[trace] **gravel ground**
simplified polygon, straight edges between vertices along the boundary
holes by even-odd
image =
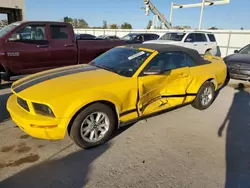
[[[230,188],[250,188],[250,94],[250,84],[246,82],[232,81],[219,94],[216,100],[210,108],[204,111],[198,111],[190,106],[186,106],[170,112],[158,115],[125,128],[120,131],[106,144],[90,150],[81,150],[71,142],[68,137],[60,141],[41,140],[30,137],[23,132],[11,121],[5,107],[6,101],[9,95],[9,84],[4,85],[0,91],[0,182],[0,187],[22,188],[39,187],[67,188],[72,187],[115,188],[119,187],[124,188],[136,187],[141,188],[219,188],[223,187]],[[236,89],[239,83],[244,83],[245,91]]]

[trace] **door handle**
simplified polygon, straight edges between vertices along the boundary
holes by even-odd
[[[197,44],[194,44],[194,46],[197,46]]]
[[[204,45],[207,46],[207,44]]]
[[[37,45],[37,48],[48,48],[48,45]]]
[[[63,46],[68,47],[73,47],[73,44],[66,44]]]

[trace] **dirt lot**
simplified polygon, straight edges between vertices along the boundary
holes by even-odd
[[[173,111],[153,117],[143,122],[139,122],[130,127],[123,129],[107,144],[90,150],[81,150],[72,143],[68,137],[60,141],[51,141],[35,139],[26,135],[11,121],[5,107],[6,101],[9,95],[9,85],[4,85],[0,92],[0,187],[22,188],[35,187],[56,187],[60,188],[79,187],[109,188],[118,187],[124,188],[135,187],[143,188],[147,187],[154,188],[218,188],[222,187],[231,188],[245,188],[250,187],[250,96],[250,84],[242,82],[246,87],[245,91],[237,89],[239,81],[231,81],[228,86],[221,91],[213,105],[207,111],[198,111],[189,106],[183,107]]]

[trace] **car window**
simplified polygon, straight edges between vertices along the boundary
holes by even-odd
[[[153,40],[155,40],[159,38],[159,35],[155,35],[157,34],[153,35],[152,36]]]
[[[195,36],[195,41],[198,42],[207,42],[207,38],[206,38],[205,34],[201,33],[196,33],[194,34]]]
[[[196,64],[194,60],[187,54],[185,54],[186,56],[186,62],[187,66],[192,67],[192,66],[196,66]]]
[[[135,39],[135,40],[144,41],[145,40],[143,35],[138,35]]]
[[[145,41],[149,40],[153,40],[152,39],[151,35],[146,35],[148,34],[144,35],[144,39]]]
[[[119,74],[124,76],[129,77],[133,76],[134,74],[138,69],[144,62],[152,53],[153,52],[149,52],[137,49],[129,48],[114,48],[92,60],[90,64]]]
[[[212,42],[216,42],[215,36],[212,34],[208,34],[209,40]]]
[[[23,40],[46,40],[46,35],[45,31],[46,25],[28,25],[24,27],[17,31],[16,33],[20,35],[20,39]]]
[[[167,40],[178,41],[182,41],[183,37],[187,34],[186,33],[180,32],[172,32],[174,33],[171,32],[169,33],[167,33],[163,35],[163,36],[158,39],[161,40]]]
[[[50,28],[51,34],[51,38],[55,40],[65,40],[69,39],[69,33],[68,28],[67,26],[57,25],[51,25]]]
[[[187,66],[187,64],[185,58],[185,54],[182,52],[162,52],[152,59],[150,63],[146,66],[144,71],[146,71],[152,69],[158,69],[162,71],[167,71],[176,69],[181,68]]]
[[[250,54],[250,45],[248,45],[244,47],[239,51],[239,54]]]
[[[195,42],[195,37],[194,33],[189,33],[191,34],[188,34],[185,40],[185,42]]]

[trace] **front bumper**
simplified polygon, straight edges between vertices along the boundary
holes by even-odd
[[[69,120],[68,118],[62,119],[58,119],[44,116],[40,115],[35,115],[28,112],[21,108],[18,104],[16,95],[11,95],[8,100],[7,103],[7,109],[9,112],[12,120],[25,132],[31,136],[38,138],[44,139],[53,140],[63,139],[67,130],[67,128]]]

